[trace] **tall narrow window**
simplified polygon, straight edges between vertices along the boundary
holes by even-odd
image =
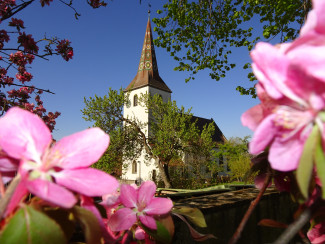
[[[132,163],[132,174],[136,174],[137,172],[137,163],[138,162],[134,161]]]
[[[134,106],[137,106],[138,104],[138,97],[139,96],[135,95],[134,96],[133,102]]]

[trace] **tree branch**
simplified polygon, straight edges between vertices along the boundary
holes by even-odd
[[[237,243],[246,224],[246,223],[257,205],[260,202],[261,198],[263,195],[270,182],[271,178],[271,176],[270,172],[268,172],[264,182],[263,186],[255,200],[252,201],[241,222],[236,231],[232,237],[228,244],[233,244]]]
[[[32,86],[26,85],[14,84],[16,83],[11,84],[3,83],[1,82],[0,84],[13,85],[13,86],[24,87],[32,88],[37,90],[53,94],[55,94],[55,93],[50,91],[49,89],[45,90],[46,89],[39,88]]]
[[[0,20],[3,21],[11,17],[17,13],[25,8],[33,2],[35,0],[29,0],[31,1],[25,2],[17,6],[12,9],[14,11],[11,11],[7,13],[6,12],[6,16],[5,14]]]
[[[317,201],[311,206],[306,208],[298,218],[286,228],[286,229],[280,236],[273,244],[284,244],[289,242],[305,225],[311,218],[313,214],[315,209],[315,204],[317,207]],[[311,243],[307,240],[304,240],[306,244],[307,243]]]

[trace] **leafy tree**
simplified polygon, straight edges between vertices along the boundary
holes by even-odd
[[[154,30],[158,33],[158,37],[155,41],[155,45],[165,48],[178,63],[178,65],[175,70],[190,72],[190,77],[186,79],[186,82],[194,78],[195,74],[201,70],[205,69],[209,69],[211,78],[217,81],[226,76],[226,72],[235,67],[235,62],[230,60],[233,47],[247,47],[250,51],[256,42],[264,37],[268,41],[276,37],[282,42],[294,39],[298,34],[300,28],[311,6],[311,0],[290,0],[286,1],[280,0],[205,0],[192,1],[184,0],[168,0],[161,10],[156,11],[163,17],[152,19],[157,26]],[[236,87],[243,94],[249,94],[255,96],[255,90],[253,87],[246,89],[242,87]],[[258,21],[262,26],[263,32],[258,34]],[[251,72],[248,76],[252,82],[255,78]],[[249,68],[250,64],[245,64],[244,68]]]
[[[31,64],[37,58],[48,60],[48,56],[59,55],[66,61],[70,60],[73,56],[73,49],[69,40],[64,39],[60,39],[56,37],[45,37],[40,40],[35,40],[32,35],[28,33],[24,24],[23,20],[16,18],[19,13],[36,2],[40,2],[42,7],[49,5],[54,0],[42,0],[38,1],[32,0],[0,0],[0,20],[2,28],[0,28],[0,50],[1,54],[0,59],[0,116],[4,114],[10,107],[19,106],[39,115],[45,122],[52,131],[55,125],[55,119],[61,114],[58,112],[53,113],[49,111],[47,114],[40,96],[44,92],[53,93],[53,92],[27,84],[32,80],[33,76],[29,71],[27,66]],[[76,18],[80,15],[74,7],[74,0],[60,0],[60,2],[73,10]],[[91,7],[96,8],[107,5],[105,2],[98,0],[88,0],[87,2]],[[34,96],[35,104],[29,100]],[[19,87],[19,89],[12,89],[12,87]]]
[[[243,180],[243,179],[245,175],[250,169],[251,158],[249,153],[248,150],[248,144],[249,136],[247,136],[243,138],[235,137],[236,138],[231,138],[223,144],[219,144],[218,148],[219,148],[218,152],[216,153],[217,157],[222,157],[226,159],[228,167],[229,167],[231,176],[239,181]]]
[[[150,113],[152,120],[150,124],[150,134],[148,139],[143,131],[144,124],[134,118],[123,118],[123,106],[127,104],[128,100],[128,94],[123,92],[122,89],[118,92],[110,89],[108,94],[103,97],[94,96],[94,98],[84,99],[85,107],[82,111],[85,120],[94,122],[94,126],[98,126],[110,134],[118,128],[120,132],[119,136],[112,143],[112,150],[107,152],[107,159],[111,160],[115,159],[115,163],[123,158],[122,160],[138,158],[144,148],[148,158],[153,158],[156,162],[163,180],[165,187],[172,187],[172,181],[169,176],[169,163],[176,159],[183,160],[184,153],[192,153],[200,151],[198,147],[202,148],[201,152],[205,152],[214,147],[215,143],[204,141],[210,132],[210,138],[213,132],[212,126],[208,126],[201,133],[198,129],[195,123],[191,121],[191,115],[190,110],[185,111],[184,107],[178,108],[175,101],[170,101],[165,104],[157,94],[153,97],[145,94],[139,97],[139,104],[147,109]],[[120,149],[115,151],[113,147]],[[120,154],[114,156],[117,152]],[[105,163],[112,163],[107,161]]]
[[[201,132],[198,128],[195,121],[192,120],[192,114],[190,113],[190,109],[186,111],[184,107],[179,108],[176,103],[176,101],[169,101],[165,104],[159,95],[152,96],[144,95],[141,100],[144,101],[144,106],[151,111],[152,118],[152,122],[150,125],[151,133],[149,136],[149,142],[151,146],[152,153],[158,160],[158,168],[166,173],[161,175],[163,178],[166,174],[167,179],[163,179],[167,187],[171,186],[172,179],[169,176],[169,165],[172,160],[184,161],[184,155],[190,155],[191,159],[186,162],[191,164],[200,162],[201,165],[212,158],[212,149],[217,145],[212,141],[212,136],[214,133],[214,127],[212,123],[204,127]]]
[[[138,157],[143,149],[143,145],[140,141],[146,139],[144,135],[137,132],[141,131],[144,125],[137,121],[130,120],[123,117],[123,106],[128,102],[128,94],[124,94],[123,90],[118,91],[110,89],[107,95],[103,97],[95,96],[88,99],[84,98],[85,107],[82,111],[83,117],[86,121],[94,122],[94,127],[98,127],[102,129],[110,135],[111,142],[106,152],[100,160],[93,166],[109,173],[115,173],[118,177],[123,164],[122,155],[124,160],[131,159]]]

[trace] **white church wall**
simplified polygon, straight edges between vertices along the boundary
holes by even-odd
[[[159,89],[157,89],[153,87],[149,87],[149,93],[152,97],[153,96],[156,94],[160,94],[162,97],[164,103],[165,101],[165,103],[171,100],[171,93],[163,91]]]
[[[137,118],[141,122],[147,124],[143,130],[143,131],[148,138],[149,132],[149,115],[146,111],[145,107],[142,107],[138,102],[138,106],[134,106],[134,96],[137,95],[139,99],[142,94],[150,94],[152,97],[156,94],[160,94],[164,102],[170,101],[171,97],[171,93],[167,92],[148,86],[133,90],[130,92],[129,97],[130,101],[129,106],[124,106],[124,117],[133,118]],[[158,178],[159,172],[154,159],[148,161],[145,156],[146,154],[144,150],[140,157],[134,160],[137,165],[137,170],[138,171],[134,172],[134,167],[132,167],[133,161],[125,161],[124,163],[128,167],[123,168],[122,175],[122,179],[130,181],[135,181],[140,182],[148,180],[152,180],[154,173]]]
[[[128,164],[128,166],[123,173],[122,178],[129,181],[133,181],[138,183],[141,184],[141,182],[149,180],[153,180],[153,175],[154,175],[158,176],[159,172],[159,170],[157,167],[154,159],[147,160],[145,157],[145,152],[143,152],[141,156],[133,161],[128,161],[124,162]],[[133,169],[135,168],[131,165],[135,162],[136,166],[136,170]],[[155,171],[156,173],[153,172]]]
[[[129,106],[124,106],[124,117],[132,119],[135,118],[141,122],[144,123],[148,123],[148,119],[149,117],[144,108],[145,107],[140,106],[139,101],[137,106],[134,106],[134,96],[137,95],[139,99],[141,95],[142,94],[149,93],[149,87],[145,87],[137,89],[131,91],[129,95],[130,103],[129,101]],[[148,132],[145,128],[143,132],[148,136]]]

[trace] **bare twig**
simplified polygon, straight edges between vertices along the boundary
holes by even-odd
[[[307,207],[297,219],[292,223],[286,229],[280,236],[273,244],[284,244],[289,242],[304,226],[311,218],[313,213],[315,204],[310,207]],[[308,240],[304,239],[305,243],[310,243]]]
[[[55,93],[50,91],[49,89],[45,90],[46,89],[39,88],[32,86],[26,85],[22,85],[13,83],[11,84],[5,84],[7,85],[11,85],[20,87],[24,87],[31,88],[41,91],[53,94],[55,94]],[[1,85],[1,81],[0,83]]]
[[[228,244],[233,244],[237,243],[237,242],[241,236],[241,234],[249,218],[257,205],[260,201],[265,191],[269,184],[271,179],[271,175],[269,171],[266,175],[266,177],[263,186],[255,200],[252,201],[249,207],[241,221],[236,231],[230,240]]]

